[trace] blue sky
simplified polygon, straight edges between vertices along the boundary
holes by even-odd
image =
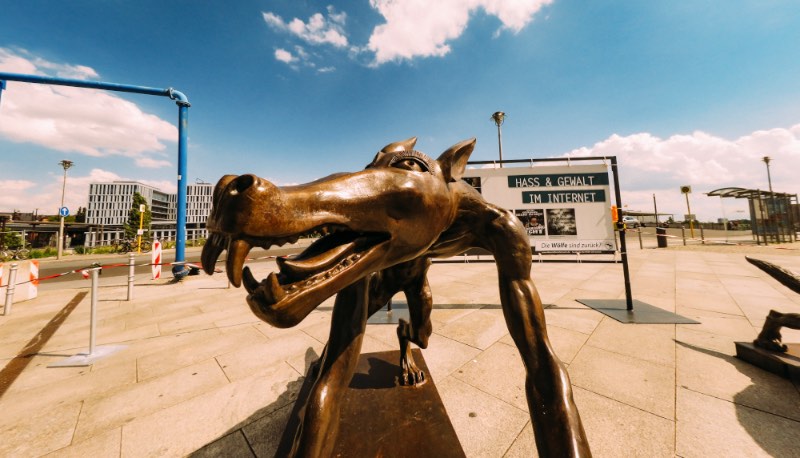
[[[679,185],[693,185],[692,208],[702,219],[722,217],[720,201],[701,194],[727,185],[767,189],[763,155],[772,156],[772,181],[776,191],[798,193],[796,176],[800,162],[800,3],[789,1],[683,1],[665,2],[542,0],[438,0],[361,0],[346,2],[280,1],[61,1],[5,2],[0,15],[0,71],[51,75],[178,89],[190,98],[188,177],[213,182],[226,173],[255,173],[279,184],[302,183],[333,172],[360,170],[384,144],[418,135],[417,148],[434,156],[456,142],[473,136],[479,139],[473,160],[497,158],[497,133],[489,117],[497,110],[509,114],[503,128],[504,159],[520,159],[574,155],[616,155],[619,159],[624,203],[631,209],[650,210],[656,193],[660,212],[686,213]],[[60,200],[62,158],[74,161],[67,183],[67,204],[72,208],[85,205],[89,181],[132,179],[174,190],[177,165],[177,107],[168,99],[9,82],[0,106],[0,209],[55,213]],[[727,200],[724,209],[732,219],[742,204]]]

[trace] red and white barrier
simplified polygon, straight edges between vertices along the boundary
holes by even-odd
[[[14,295],[14,301],[18,302],[36,298],[38,294],[39,268],[39,260],[20,260],[18,261],[8,262],[4,264],[0,263],[0,296],[4,296],[7,291],[7,287],[9,283],[10,270],[11,264],[17,264],[16,281]]]
[[[162,256],[162,246],[159,240],[155,239],[152,245],[151,261],[152,267],[152,278],[155,280],[160,279],[162,270],[161,262]]]
[[[34,298],[38,296],[39,260],[30,260],[30,268],[28,278],[29,281],[28,286],[28,298],[30,299]]]

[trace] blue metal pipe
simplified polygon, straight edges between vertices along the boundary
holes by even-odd
[[[0,97],[6,86],[6,80],[31,83],[68,86],[92,89],[96,89],[167,97],[175,101],[179,108],[178,176],[178,191],[176,233],[176,252],[175,259],[176,265],[172,268],[174,276],[181,278],[188,274],[189,270],[181,263],[185,263],[186,221],[187,183],[187,164],[188,160],[187,147],[188,123],[188,109],[191,105],[184,94],[172,88],[161,89],[157,88],[102,82],[34,75],[20,74],[0,72]]]
[[[188,125],[188,101],[186,105],[179,105],[178,177],[177,221],[176,234],[176,252],[175,256],[176,262],[185,261],[186,223],[187,201],[187,147]],[[173,275],[177,278],[182,278],[189,274],[189,270],[184,264],[175,264],[172,269]]]

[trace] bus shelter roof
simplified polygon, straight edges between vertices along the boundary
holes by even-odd
[[[718,196],[724,198],[743,198],[752,199],[774,197],[783,197],[783,198],[795,196],[792,194],[777,192],[772,192],[763,190],[749,189],[738,187],[727,187],[714,190],[705,194],[709,196]]]

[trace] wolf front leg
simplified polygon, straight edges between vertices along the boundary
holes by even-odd
[[[369,280],[365,278],[349,286],[338,293],[335,302],[332,315],[331,330],[325,352],[319,366],[317,378],[305,403],[302,414],[301,425],[296,434],[291,456],[309,458],[326,457],[330,456],[335,445],[339,426],[341,403],[357,365],[367,320],[368,292],[368,284]]]
[[[420,257],[413,260],[390,267],[374,274],[370,281],[370,305],[369,312],[370,316],[383,307],[397,292],[402,290],[406,296],[410,318],[410,323],[400,318],[397,329],[397,333],[400,349],[400,365],[401,369],[399,381],[401,385],[411,386],[423,383],[426,376],[422,370],[418,368],[413,358],[410,342],[417,344],[421,348],[427,348],[428,340],[432,332],[430,317],[432,306],[432,295],[427,279],[427,273],[431,263],[430,259],[426,257]]]
[[[409,307],[410,323],[400,318],[397,331],[400,348],[401,384],[408,386],[419,385],[425,382],[427,376],[416,364],[412,352],[411,341],[423,349],[427,348],[429,338],[432,332],[432,325],[430,321],[430,316],[432,309],[432,296],[426,273],[431,263],[428,258],[419,258],[415,263],[414,269],[409,272],[409,279],[404,288],[404,293]]]
[[[531,253],[528,238],[520,222],[508,212],[498,208],[484,214],[491,216],[483,237],[485,245],[495,256],[498,272],[501,302],[507,326],[522,358],[526,371],[526,394],[539,456],[544,457],[590,457],[591,453],[578,410],[574,402],[568,373],[554,352],[548,338],[542,302],[531,278]]]
[[[501,273],[500,289],[501,301],[508,329],[519,351],[526,369],[526,394],[539,456],[544,457],[590,457],[591,453],[578,410],[573,399],[571,385],[567,371],[554,353],[547,336],[542,305],[531,279],[504,279]]]

